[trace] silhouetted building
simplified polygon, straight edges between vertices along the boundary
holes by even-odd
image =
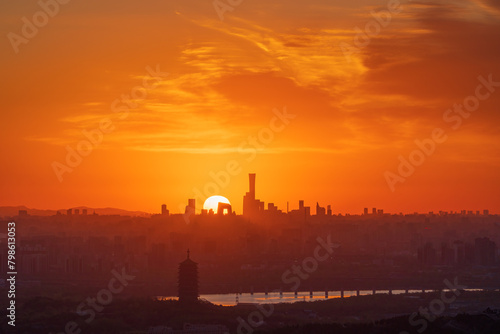
[[[188,249],[187,254],[187,259],[179,264],[178,279],[178,293],[179,301],[183,303],[193,303],[197,302],[199,296],[198,287],[198,264],[190,259],[190,252]]]
[[[195,215],[196,210],[195,212],[196,204],[195,206],[196,200],[194,199],[188,199],[188,204],[185,208],[185,214],[191,215]]]
[[[169,209],[168,211],[167,206],[166,204],[162,204],[161,211],[161,215],[166,216],[170,215],[169,214]]]
[[[316,208],[316,215],[319,216],[324,216],[326,213],[326,211],[324,207],[319,206],[319,204],[317,201]]]
[[[249,193],[253,195],[253,198],[255,198],[255,186],[256,174],[254,173],[250,173],[249,176]]]
[[[305,216],[310,216],[310,207],[304,205],[304,200],[299,200],[299,212]]]
[[[368,212],[368,208],[364,208],[364,215],[368,215],[369,211]]]
[[[304,200],[299,200],[299,208],[296,210],[292,210],[289,212],[290,216],[294,220],[302,222],[306,222],[310,216],[310,207],[304,205]]]
[[[232,213],[232,209],[231,204],[227,203],[219,202],[217,211],[218,215],[224,215],[227,211],[227,214],[231,214]]]
[[[255,198],[255,184],[256,174],[251,173],[249,176],[249,192],[246,193],[243,198],[243,216],[247,218],[255,218],[260,213],[264,211],[264,202],[260,201]]]

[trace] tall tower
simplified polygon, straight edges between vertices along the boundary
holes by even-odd
[[[255,198],[256,197],[255,190],[255,185],[256,173],[249,173],[249,191],[244,195],[243,200],[243,217],[252,219],[258,216],[262,212],[264,211],[264,202],[261,201]]]
[[[255,184],[256,174],[254,173],[250,173],[249,176],[249,193],[252,199],[255,199]]]
[[[187,253],[187,259],[179,264],[178,279],[178,295],[180,303],[197,303],[199,295],[198,288],[198,264],[190,259],[190,252],[188,248]]]
[[[245,195],[243,198],[243,216],[247,217],[248,218],[253,217],[255,213],[258,209],[256,206],[255,193],[255,182],[256,174],[254,173],[250,173],[249,176],[249,190]]]

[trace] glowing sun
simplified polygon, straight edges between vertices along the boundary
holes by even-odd
[[[203,209],[206,209],[208,212],[211,208],[215,214],[217,214],[219,202],[224,203],[230,204],[229,200],[226,198],[222,196],[217,196],[219,195],[215,196],[212,196],[206,199],[205,203],[204,201]]]

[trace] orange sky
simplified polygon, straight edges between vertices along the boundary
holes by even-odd
[[[443,117],[448,109],[474,95],[481,76],[500,83],[500,7],[497,1],[404,1],[390,16],[390,22],[379,24],[371,13],[389,9],[391,1],[245,1],[224,13],[221,20],[211,1],[73,1],[59,5],[59,12],[40,24],[37,35],[13,44],[13,33],[23,39],[23,16],[30,22],[41,9],[37,1],[4,3],[0,6],[2,102],[1,205],[25,205],[29,207],[57,209],[83,205],[159,212],[161,203],[166,203],[171,212],[179,212],[197,188],[208,198],[212,173],[226,170],[228,162],[238,164],[227,185],[219,186],[218,194],[228,197],[237,213],[241,213],[243,195],[248,189],[248,173],[257,172],[257,198],[286,210],[287,200],[294,209],[301,198],[310,206],[331,204],[334,212],[360,213],[364,207],[383,208],[389,212],[489,209],[500,213],[500,87],[480,90],[488,95],[455,130]],[[387,171],[397,175],[400,155],[407,159],[417,147],[414,141],[428,139],[437,127],[447,136],[413,173],[391,189],[385,177]],[[82,131],[93,131],[108,120],[107,133],[74,168],[57,176],[53,166],[66,165],[67,146],[75,149],[86,138]],[[148,68],[162,72],[158,79],[146,81],[148,89],[141,88],[150,75]],[[285,109],[292,116],[283,123],[272,119]],[[133,92],[140,97],[127,105],[119,100]],[[364,41],[358,33],[367,27],[377,28]],[[346,57],[345,46],[357,46],[356,52]],[[259,147],[255,155],[250,137],[255,137]]]

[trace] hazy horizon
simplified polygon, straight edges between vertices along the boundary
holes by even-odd
[[[240,198],[246,189],[246,174],[256,172],[258,198],[285,208],[286,201],[329,204],[339,212],[358,212],[361,206],[379,207],[391,212],[454,210],[500,210],[499,138],[500,68],[500,8],[497,2],[484,0],[436,1],[307,1],[243,1],[225,11],[214,8],[214,1],[153,1],[144,4],[131,1],[114,2],[72,1],[59,5],[57,13],[50,9],[47,21],[38,13],[44,10],[37,2],[4,4],[0,17],[0,31],[2,35],[0,72],[10,79],[2,84],[3,112],[0,119],[6,126],[0,136],[5,145],[0,169],[4,178],[1,202],[5,205],[21,203],[37,208],[68,207],[82,202],[89,206],[132,207],[153,213],[162,202],[175,212],[198,190],[205,196],[218,194],[228,198],[237,212],[242,210]],[[230,181],[219,180],[218,189],[209,185],[220,172],[226,172],[231,169]]]

